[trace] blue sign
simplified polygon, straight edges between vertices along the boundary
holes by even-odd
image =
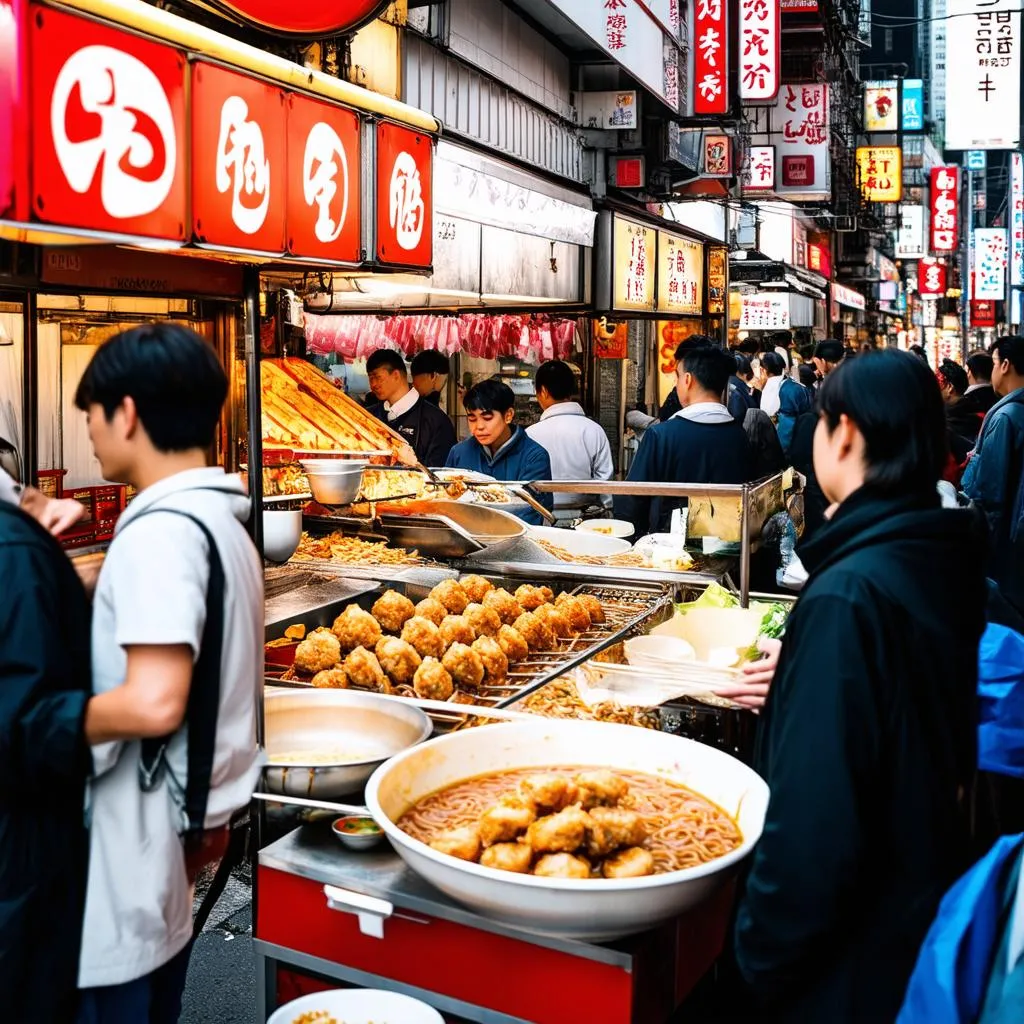
[[[982,171],[986,170],[986,151],[982,150],[978,151],[968,151],[966,157],[966,165],[969,170]]]
[[[923,79],[906,79],[903,84],[902,105],[902,126],[904,131],[921,131],[924,127],[923,98],[924,98]]]

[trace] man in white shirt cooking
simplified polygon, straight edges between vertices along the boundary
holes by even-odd
[[[614,470],[610,444],[603,428],[585,415],[582,405],[572,399],[577,393],[576,379],[571,367],[563,361],[551,360],[539,365],[535,377],[536,400],[543,411],[540,421],[526,428],[528,436],[546,449],[550,456],[553,480],[610,480]],[[589,494],[557,494],[553,495],[555,516],[561,519],[574,518],[585,505],[601,502],[611,505],[607,498]]]

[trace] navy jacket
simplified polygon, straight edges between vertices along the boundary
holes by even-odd
[[[455,429],[447,414],[431,401],[420,398],[409,411],[389,422],[384,403],[378,403],[368,408],[371,413],[405,438],[413,449],[420,463],[431,468],[444,466],[450,452],[456,441]]]
[[[792,445],[797,419],[812,409],[813,397],[810,390],[789,378],[784,378],[779,393],[780,405],[776,420],[779,440],[784,452],[788,455]]]
[[[85,591],[60,546],[36,522],[11,505],[0,503],[0,686],[0,989],[4,1020],[64,1024],[74,1019],[88,849],[84,817],[84,787],[92,763],[83,732],[85,708],[90,691],[90,609]]]
[[[472,436],[452,447],[445,467],[483,473],[505,482],[542,480],[549,481],[552,477],[550,458],[546,449],[529,437],[524,429],[513,425],[513,435],[494,456]],[[543,521],[536,511],[527,506],[514,514],[532,525],[540,525]],[[553,494],[546,493],[538,495],[538,501],[550,510],[553,509]]]

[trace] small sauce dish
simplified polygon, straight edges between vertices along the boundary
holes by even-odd
[[[343,845],[353,850],[368,850],[378,845],[384,839],[384,833],[373,819],[369,817],[352,815],[339,818],[332,823],[332,831]]]

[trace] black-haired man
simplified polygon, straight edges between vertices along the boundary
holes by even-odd
[[[677,366],[676,391],[681,410],[664,423],[651,426],[645,434],[626,478],[631,481],[693,483],[744,483],[753,477],[753,456],[743,427],[737,423],[723,402],[729,379],[735,367],[734,357],[721,349],[705,346],[686,350]],[[633,523],[638,536],[667,529],[672,511],[682,506],[684,499],[654,499],[636,496],[617,496],[614,501],[615,515]]]
[[[404,359],[397,351],[382,349],[373,353],[367,360],[366,367],[370,387],[378,403],[369,407],[369,411],[406,439],[419,462],[429,467],[443,467],[456,440],[454,427],[450,419],[436,404],[422,399],[420,393],[409,385],[407,368]]]
[[[428,349],[418,353],[413,357],[410,367],[413,387],[421,397],[436,406],[440,405],[441,393],[450,372],[450,366],[448,358],[438,351]]]
[[[944,359],[936,371],[936,378],[939,384],[945,405],[948,428],[950,451],[957,467],[963,465],[969,452],[973,448],[981,423],[976,416],[969,413],[965,414],[963,408],[964,396],[968,386],[968,377],[964,368],[951,359]]]
[[[821,381],[839,365],[846,353],[842,342],[835,340],[826,340],[816,344],[812,359],[819,385]]]
[[[256,709],[262,684],[263,580],[259,557],[243,525],[250,508],[241,480],[207,464],[229,385],[212,348],[186,327],[164,323],[136,327],[99,347],[79,384],[75,404],[87,413],[90,438],[105,478],[132,485],[140,492],[119,521],[97,584],[92,625],[93,696],[86,710],[85,731],[92,748],[94,773],[89,788],[89,871],[79,977],[82,999],[79,1020],[88,1024],[145,1024],[177,1020],[192,937],[192,882],[195,870],[224,853],[230,817],[248,804],[261,767],[256,738]]]
[[[976,437],[985,416],[998,399],[992,386],[992,376],[993,362],[991,354],[983,350],[976,350],[969,355],[966,364],[968,386],[964,394],[963,411],[974,415],[979,422],[975,433]]]
[[[706,347],[713,347],[714,343],[708,336],[695,333],[678,344],[674,354],[674,359],[677,370],[686,352],[694,349]],[[658,419],[663,423],[679,412],[681,408],[677,391],[674,387],[666,397],[659,410]]]

